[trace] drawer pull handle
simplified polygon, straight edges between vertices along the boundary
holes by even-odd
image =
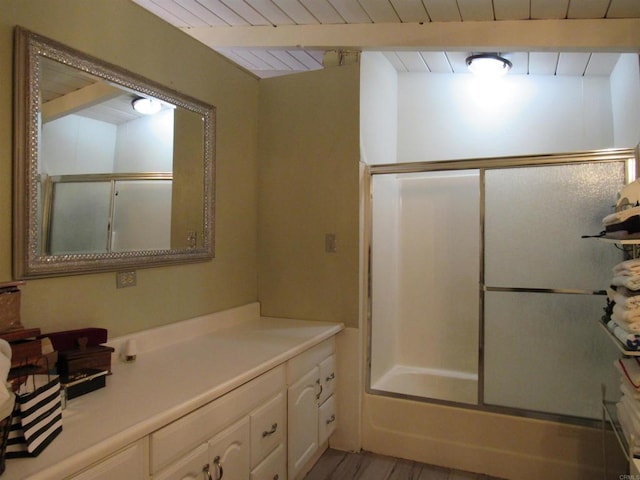
[[[273,480],[279,480],[279,475],[277,474],[275,474],[273,478]]]
[[[335,414],[332,414],[330,418],[327,421],[326,419],[326,424],[328,425],[332,423],[336,420]]]
[[[263,431],[262,436],[264,438],[273,434],[276,433],[278,426],[277,422],[276,424],[275,422],[273,425],[272,423],[271,429],[267,431]]]
[[[326,377],[326,381],[330,381],[335,379],[335,373],[333,372],[328,376]]]
[[[316,396],[317,399],[319,400],[321,396],[323,391],[323,387],[321,383],[320,384],[320,379],[318,379],[317,378],[316,383],[319,387],[320,388],[319,392]]]
[[[209,464],[205,464],[203,468],[203,472],[205,476],[205,480],[213,480],[213,479],[210,472],[210,468]]]
[[[224,472],[223,469],[220,456],[216,456],[214,459],[214,465],[216,469],[216,476],[215,480],[221,480],[223,477]]]

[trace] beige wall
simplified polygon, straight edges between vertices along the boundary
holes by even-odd
[[[257,201],[256,197],[258,81],[194,40],[127,0],[0,0],[0,282],[11,281],[11,222],[12,76],[13,26],[18,25],[125,68],[216,106],[217,122],[216,259],[206,263],[138,270],[137,286],[121,289],[115,288],[115,273],[87,275],[28,281],[23,290],[22,318],[26,327],[39,327],[45,332],[60,329],[99,326],[108,328],[111,337],[228,308],[257,300]]]
[[[260,128],[259,177],[259,297],[264,315],[344,322],[347,326],[358,327],[359,129],[359,65],[349,65],[261,81],[259,121]],[[325,233],[336,233],[337,252],[325,253]]]

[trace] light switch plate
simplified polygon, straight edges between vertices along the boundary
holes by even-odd
[[[336,253],[337,251],[336,234],[332,233],[329,233],[325,234],[325,252],[328,253]]]

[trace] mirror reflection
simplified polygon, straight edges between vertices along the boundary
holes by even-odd
[[[18,28],[16,32],[17,77],[25,76],[16,83],[17,121],[18,136],[24,143],[24,149],[16,149],[16,180],[17,189],[26,192],[26,199],[17,201],[16,242],[18,246],[14,264],[18,278],[114,269],[124,266],[144,266],[212,258],[213,108],[47,39]],[[37,142],[29,142],[30,131]],[[26,230],[20,227],[21,222],[29,226]]]
[[[95,253],[163,249],[171,249],[171,215],[174,127],[174,105],[128,92],[98,78],[43,57],[40,61],[41,145],[39,164],[40,187],[43,193],[43,203],[42,246],[43,254]],[[201,230],[201,224],[194,226],[194,231]]]

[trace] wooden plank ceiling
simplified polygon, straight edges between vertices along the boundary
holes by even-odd
[[[335,25],[345,25],[434,24],[440,22],[493,22],[520,20],[601,19],[640,18],[640,0],[132,0],[140,6],[209,46],[259,77],[263,78],[323,68],[324,51],[336,48],[330,40]],[[609,75],[619,56],[614,53],[592,52],[551,52],[546,51],[503,52],[514,64],[513,73],[544,75]],[[399,72],[466,73],[465,59],[470,52],[447,50],[399,49],[380,48]],[[278,33],[285,29],[298,28],[297,32],[327,38],[326,46],[303,47],[293,34],[288,44],[275,46],[263,40],[277,27],[281,27]]]

